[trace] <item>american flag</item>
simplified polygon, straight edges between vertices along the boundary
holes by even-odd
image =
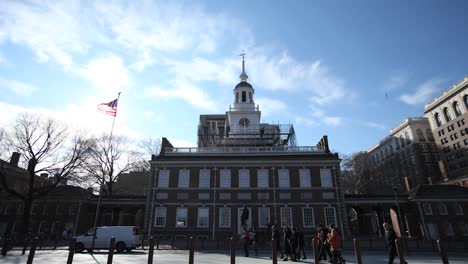
[[[117,110],[117,106],[118,98],[112,101],[107,103],[103,103],[98,105],[98,111],[104,112],[105,113],[109,115],[116,116]]]

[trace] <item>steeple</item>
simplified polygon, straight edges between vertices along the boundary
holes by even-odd
[[[248,76],[245,71],[245,57],[246,53],[243,51],[239,56],[243,57],[242,58],[242,72],[239,77],[240,77],[241,82],[246,82],[248,78]]]

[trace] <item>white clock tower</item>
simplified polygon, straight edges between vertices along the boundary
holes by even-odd
[[[240,83],[237,84],[234,89],[234,105],[230,107],[229,111],[227,111],[228,123],[230,128],[229,137],[236,138],[249,138],[258,136],[260,129],[260,121],[261,113],[258,106],[255,105],[254,98],[254,90],[251,84],[247,82],[248,77],[245,71],[245,52],[239,55],[242,56],[242,72],[240,75]]]

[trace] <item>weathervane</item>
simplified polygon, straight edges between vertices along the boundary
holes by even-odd
[[[241,81],[246,81],[248,77],[248,76],[245,71],[245,59],[244,61],[246,53],[245,53],[243,49],[241,54],[238,55],[242,57],[242,72],[239,77],[240,77]]]

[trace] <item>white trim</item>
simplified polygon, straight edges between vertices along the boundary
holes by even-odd
[[[219,228],[230,228],[231,226],[231,208],[229,207],[220,207],[219,210]],[[220,225],[223,223],[222,219],[222,215],[221,211],[227,211],[228,213],[228,223],[225,225]]]
[[[270,207],[258,207],[258,223],[259,227],[262,227],[267,225],[271,222],[271,218]],[[261,216],[262,216],[261,211],[263,210],[268,211],[267,214],[267,218],[268,220],[263,219],[262,221]],[[265,220],[266,221],[266,225],[262,225],[262,224]]]
[[[156,207],[154,208],[155,214],[153,226],[156,227],[165,227],[166,223],[167,213],[167,208],[165,207]],[[158,212],[160,209],[163,216],[159,218],[163,218],[163,223],[161,225],[157,225],[158,220]]]
[[[176,210],[176,219],[175,227],[178,228],[187,228],[188,211],[188,208],[186,207],[177,207]],[[185,224],[183,225],[178,225],[178,220],[180,215],[179,215],[181,211],[185,211]]]
[[[302,210],[302,219],[303,227],[314,227],[315,225],[315,215],[314,208],[312,207],[303,207]],[[312,213],[312,224],[310,225],[306,225],[305,216],[305,210],[309,210],[310,209]]]
[[[198,208],[197,215],[197,227],[200,228],[208,228],[210,223],[209,218],[209,208],[207,207],[200,207],[202,208]],[[200,222],[202,214],[201,215],[201,211],[206,211],[206,216],[202,216],[205,217],[206,217],[207,222],[206,226],[204,225],[202,226]]]

